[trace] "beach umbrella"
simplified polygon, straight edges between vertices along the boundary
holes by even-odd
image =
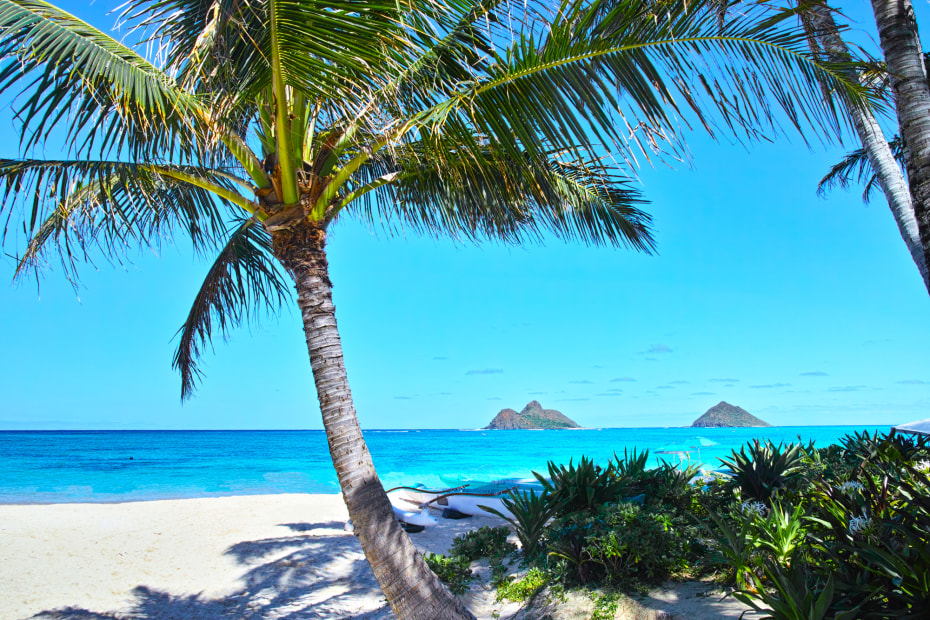
[[[677,456],[679,460],[679,463],[683,462],[683,457],[686,456],[690,464],[691,457],[690,453],[694,446],[689,446],[685,444],[673,443],[674,444],[669,444],[655,451],[655,454],[664,454]]]
[[[719,445],[719,443],[704,437],[699,436],[694,439],[697,441],[697,445],[691,447],[697,448],[699,455],[699,461],[703,462],[702,461],[700,449],[702,447],[709,447]]]
[[[925,419],[911,422],[893,427],[893,430],[901,432],[924,435],[930,435],[930,419]]]

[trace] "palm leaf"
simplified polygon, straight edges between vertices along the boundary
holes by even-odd
[[[27,150],[47,138],[54,128],[64,125],[68,143],[83,135],[83,140],[75,144],[78,149],[98,147],[103,151],[126,148],[164,155],[178,148],[190,149],[196,143],[183,123],[193,102],[168,75],[131,49],[70,14],[41,0],[0,0],[0,93],[16,88],[28,94],[14,109],[21,122],[21,146]]]
[[[187,318],[178,333],[180,338],[172,366],[180,371],[182,379],[182,399],[190,398],[200,373],[197,362],[216,328],[225,336],[231,328],[260,313],[262,309],[272,313],[276,313],[289,298],[289,288],[273,257],[270,237],[263,227],[250,219],[239,222],[230,232],[229,238],[209,270],[195,298]]]
[[[172,174],[202,181],[233,193],[241,181],[225,172],[187,166],[157,166],[105,160],[62,160],[0,159],[0,216],[5,216],[4,238],[8,233],[16,211],[21,211],[22,234],[29,240],[20,261],[19,274],[26,267],[39,268],[44,250],[50,245],[57,246],[62,264],[69,278],[76,278],[76,262],[90,258],[91,247],[100,248],[109,258],[119,261],[136,245],[155,245],[175,231],[182,231],[198,250],[215,246],[225,235],[224,213],[229,213],[211,190],[178,179]]]
[[[756,6],[720,26],[716,3],[710,0],[663,2],[660,6],[643,0],[571,4],[544,33],[523,33],[504,56],[497,57],[484,76],[463,87],[456,95],[424,112],[423,124],[431,131],[464,136],[475,132],[488,137],[496,148],[543,158],[540,141],[584,158],[606,143],[632,159],[636,150],[648,156],[654,152],[653,141],[665,141],[679,133],[681,123],[695,117],[712,133],[721,129],[734,136],[755,137],[768,130],[779,131],[785,121],[803,133],[808,130],[825,139],[837,134],[843,121],[833,101],[825,101],[817,79],[859,105],[863,102],[863,88],[849,80],[838,67],[810,58],[803,33],[785,26],[783,15],[776,19]],[[589,18],[605,6],[598,20]]]
[[[524,157],[513,159],[506,154],[487,149],[476,159],[472,150],[458,149],[445,142],[427,149],[424,143],[380,155],[359,171],[359,182],[362,186],[346,197],[331,217],[345,206],[371,223],[382,222],[393,228],[408,227],[416,232],[436,236],[460,237],[472,240],[491,239],[514,243],[541,239],[547,230],[558,238],[598,245],[623,245],[648,252],[654,249],[654,240],[649,229],[650,217],[639,208],[644,202],[639,192],[631,186],[629,180],[592,161],[568,163],[552,156],[543,166]],[[358,199],[357,207],[349,203],[351,199]]]
[[[823,197],[830,191],[836,188],[848,189],[851,185],[864,183],[864,188],[862,196],[863,202],[868,203],[873,193],[878,187],[878,181],[864,148],[859,148],[848,153],[841,161],[834,165],[820,181],[817,187],[817,195]],[[900,137],[896,135],[888,144],[895,159],[903,170],[906,160],[906,149]]]

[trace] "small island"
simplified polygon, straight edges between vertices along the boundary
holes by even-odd
[[[740,407],[732,405],[722,400],[720,403],[709,409],[692,424],[691,427],[770,427],[771,425],[764,421],[754,416]]]
[[[533,400],[519,413],[512,409],[507,408],[500,411],[485,429],[494,430],[537,429],[553,429],[580,428],[580,426],[560,412],[556,410],[543,409],[539,401]]]

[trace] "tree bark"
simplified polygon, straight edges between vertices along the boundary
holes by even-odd
[[[922,243],[908,184],[890,148],[881,128],[871,111],[854,105],[846,105],[849,114],[898,227],[899,231],[929,293],[930,291],[930,275],[925,247]],[[835,62],[848,61],[851,57],[848,47],[840,36],[830,8],[824,4],[815,4],[805,16],[805,25],[813,39],[811,47],[819,44],[826,59]],[[858,75],[850,75],[857,79]]]
[[[331,455],[349,514],[366,557],[385,596],[397,618],[404,620],[471,619],[475,618],[436,577],[395,519],[391,505],[377,475],[358,422],[348,383],[332,298],[325,247],[326,232],[317,225],[305,220],[293,228],[277,230],[271,234],[275,253],[295,281],[311,365]]]
[[[930,263],[930,95],[914,11],[910,0],[871,0],[882,49],[889,70],[900,132],[908,153],[906,167],[911,197],[926,262]]]

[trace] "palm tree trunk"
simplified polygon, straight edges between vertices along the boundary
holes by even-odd
[[[891,150],[880,126],[870,110],[851,105],[846,106],[873,170],[882,189],[906,247],[919,271],[926,287],[930,293],[930,274],[927,257],[921,239],[908,184]],[[851,57],[848,47],[840,36],[830,8],[824,4],[815,4],[805,16],[805,26],[813,39],[811,47],[819,44],[827,60],[837,62],[848,61]]]
[[[330,451],[350,517],[367,559],[383,592],[397,617],[402,620],[473,619],[472,615],[435,576],[395,519],[391,505],[376,473],[356,416],[345,369],[340,337],[337,328],[325,249],[326,232],[317,225],[304,221],[292,228],[272,232],[273,247],[276,255],[294,279],[314,378]]]
[[[930,95],[914,10],[910,0],[872,0],[872,5],[883,53],[889,70],[900,132],[908,153],[906,167],[911,197],[926,261],[930,263]]]

